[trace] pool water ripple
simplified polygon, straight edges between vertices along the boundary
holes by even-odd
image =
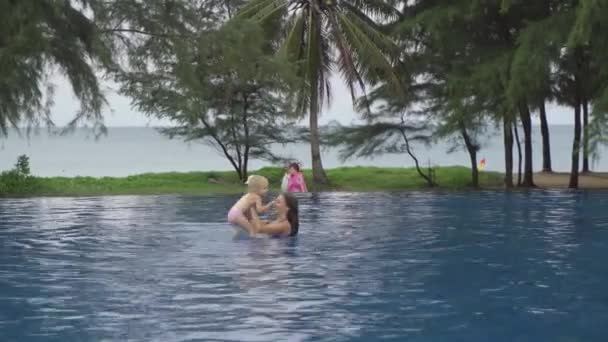
[[[300,195],[301,229],[297,239],[245,238],[225,223],[226,212],[237,197],[160,196],[12,199],[0,200],[0,341],[455,341],[603,341],[608,331],[608,294],[608,265],[604,262],[608,249],[608,193],[552,191],[514,192],[486,191],[482,192],[336,193]]]

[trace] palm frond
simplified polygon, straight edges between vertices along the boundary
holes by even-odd
[[[352,48],[344,38],[340,30],[340,26],[336,17],[334,14],[329,16],[329,31],[339,52],[337,62],[338,70],[342,75],[349,89],[353,103],[355,100],[355,85],[356,83],[365,95],[365,84],[361,76],[350,52]]]
[[[285,9],[289,6],[289,0],[274,0],[270,2],[265,6],[260,8],[255,14],[250,17],[254,20],[261,23],[270,18],[274,15]]]
[[[347,12],[348,13],[340,13],[338,16],[342,32],[352,48],[351,52],[357,63],[357,68],[360,72],[363,78],[373,83],[383,80],[387,80],[393,87],[396,97],[406,93],[402,81],[395,73],[390,59],[378,46],[370,35],[373,30],[366,25],[362,26],[362,22],[356,20],[355,16]]]
[[[398,19],[402,16],[396,7],[388,1],[384,0],[351,0],[343,4],[359,9],[363,12],[368,14],[380,20],[386,21],[390,21]]]
[[[317,4],[312,2],[301,11],[307,16],[305,35],[301,38],[306,41],[306,59],[307,69],[304,74],[307,79],[308,88],[311,93],[309,98],[311,107],[310,109],[318,113],[321,107],[326,100],[328,104],[331,102],[331,86],[329,78],[332,66],[331,51],[328,37],[324,29],[327,21],[324,17],[324,13]]]
[[[236,13],[235,19],[240,18],[240,19],[247,18],[252,18],[253,16],[257,16],[261,15],[262,16],[266,14],[263,10],[266,9],[268,12],[268,6],[276,2],[276,0],[251,0]],[[288,0],[283,0],[286,2]]]
[[[288,26],[288,33],[278,53],[287,59],[287,60],[292,61],[296,61],[300,60],[303,56],[304,46],[304,38],[306,27],[306,16],[302,14],[293,17],[291,21]]]
[[[379,49],[385,53],[388,58],[395,60],[401,52],[399,48],[391,37],[383,32],[381,32],[377,23],[372,20],[363,12],[358,8],[345,5],[346,12],[350,20],[362,30]]]

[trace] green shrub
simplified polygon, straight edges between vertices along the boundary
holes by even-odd
[[[30,175],[30,166],[29,157],[26,155],[20,155],[17,160],[17,162],[14,169],[15,170],[21,175],[28,176]]]
[[[214,171],[210,171],[206,173],[206,178],[208,181],[213,180],[215,180],[216,181],[221,179],[221,174],[218,172]]]
[[[29,158],[25,155],[20,155],[13,169],[0,173],[0,195],[4,196],[9,195],[22,195],[34,193],[39,190],[40,184],[38,180],[30,174],[30,167]]]

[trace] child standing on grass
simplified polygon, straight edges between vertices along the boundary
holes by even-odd
[[[233,206],[230,210],[227,217],[230,224],[236,225],[246,230],[251,234],[255,233],[254,228],[247,219],[250,209],[254,208],[257,213],[263,213],[269,210],[275,201],[271,202],[266,205],[262,205],[262,197],[268,192],[269,182],[264,176],[251,175],[245,183],[248,185],[248,193],[242,196]]]
[[[308,192],[306,184],[303,173],[300,170],[300,166],[296,163],[291,163],[288,170],[289,175],[288,182],[288,192]]]

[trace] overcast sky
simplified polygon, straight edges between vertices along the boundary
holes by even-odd
[[[130,103],[130,99],[117,94],[117,85],[110,82],[104,82],[103,84],[109,104],[105,114],[105,124],[110,127],[131,126],[159,126],[170,125],[170,121],[163,121],[147,117],[133,108]],[[333,102],[330,108],[325,108],[320,119],[322,125],[334,119],[346,125],[357,118],[353,110],[350,94],[339,78],[334,78],[332,82],[333,86]],[[68,82],[60,77],[55,77],[53,82],[57,85],[55,96],[55,105],[52,110],[54,122],[60,126],[64,125],[71,119],[78,108],[78,102],[75,98]],[[573,120],[573,114],[571,109],[552,105],[547,106],[549,124],[571,124]],[[539,121],[535,116],[534,122]]]

